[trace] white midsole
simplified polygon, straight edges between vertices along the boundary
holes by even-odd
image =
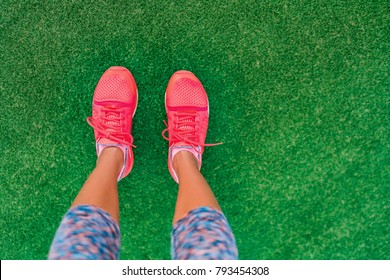
[[[138,106],[138,87],[136,91],[137,100],[135,109],[133,113],[133,118],[134,116]]]

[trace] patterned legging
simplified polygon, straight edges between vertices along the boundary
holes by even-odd
[[[67,212],[60,225],[57,231],[51,246],[48,259],[119,259],[120,235],[119,226],[111,216],[105,211],[98,207],[87,205],[80,205],[72,208]],[[200,207],[189,212],[186,216],[175,223],[172,230],[171,247],[171,252],[172,258],[182,260],[186,259],[197,260],[238,259],[238,253],[234,237],[226,218],[221,212],[209,207]]]

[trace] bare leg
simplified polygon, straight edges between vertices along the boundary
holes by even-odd
[[[107,212],[119,223],[119,206],[117,184],[117,179],[123,166],[123,153],[119,148],[113,147],[107,147],[101,152],[95,168],[83,186],[73,203],[72,206],[81,205],[93,205],[101,208]]]
[[[190,211],[202,206],[208,206],[218,210],[221,210],[219,205],[211,189],[203,176],[198,169],[197,161],[191,152],[185,151],[180,151],[175,156],[173,160],[173,167],[179,179],[179,189],[173,223],[186,215]]]

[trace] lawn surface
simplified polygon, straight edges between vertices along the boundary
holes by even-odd
[[[119,183],[121,211],[121,259],[169,259],[171,222],[178,188],[167,171],[167,143],[161,136],[165,117],[164,92],[171,74],[180,69],[192,70],[203,83],[209,96],[211,108],[208,142],[224,142],[221,146],[206,148],[202,169],[234,231],[241,259],[390,259],[389,118],[389,45],[390,15],[388,1],[291,0],[257,1],[250,0],[214,1],[203,0],[173,1],[5,1],[0,2],[0,56],[1,60],[0,101],[0,259],[45,259],[55,232],[64,214],[93,167],[96,159],[93,132],[84,119],[91,114],[91,100],[95,86],[102,73],[113,64],[130,68],[139,86],[139,105],[134,121],[135,164],[131,175]]]

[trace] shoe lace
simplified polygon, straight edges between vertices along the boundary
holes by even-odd
[[[197,113],[195,112],[176,112],[174,115],[174,119],[173,123],[170,127],[164,119],[164,123],[166,126],[162,133],[162,137],[166,140],[175,142],[179,141],[180,142],[184,142],[192,146],[198,153],[202,151],[203,151],[204,147],[209,146],[214,146],[222,144],[221,142],[215,143],[208,143],[210,144],[203,143],[199,140],[198,135],[199,135],[197,127],[199,127],[199,121],[196,121]],[[196,150],[197,145],[201,147],[201,151]],[[169,133],[169,137],[165,136],[167,131]]]
[[[101,108],[101,114],[100,118],[96,119],[92,117],[87,117],[86,122],[92,127],[100,134],[102,138],[106,138],[118,143],[131,146],[135,148],[137,147],[133,143],[134,140],[132,136],[127,133],[122,131],[121,128],[122,127],[121,123],[125,118],[124,110],[114,106],[109,106]]]

